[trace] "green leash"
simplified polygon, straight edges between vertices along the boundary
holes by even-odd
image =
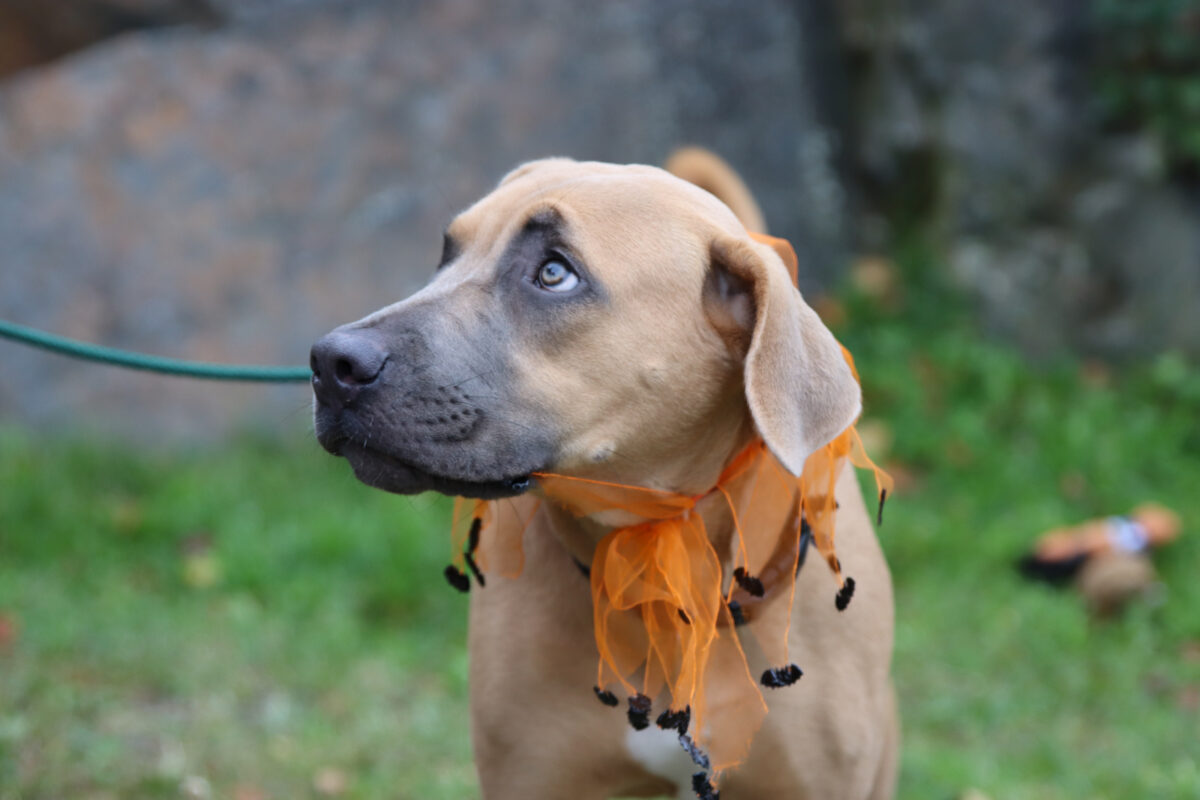
[[[312,373],[308,367],[260,366],[248,365],[227,365],[198,362],[142,354],[70,339],[6,321],[0,319],[0,337],[76,358],[112,365],[170,375],[232,381],[279,382],[310,381]]]

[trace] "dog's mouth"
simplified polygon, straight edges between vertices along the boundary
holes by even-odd
[[[493,479],[480,480],[446,476],[373,447],[355,443],[348,439],[330,443],[326,448],[332,453],[344,457],[350,464],[357,478],[367,485],[397,494],[414,494],[427,491],[435,491],[446,495],[488,500],[516,496],[525,492],[530,487],[532,469]]]

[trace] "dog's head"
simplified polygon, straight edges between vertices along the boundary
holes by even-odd
[[[316,433],[323,447],[348,459],[361,481],[394,492],[436,491],[487,498],[520,493],[534,471],[551,471],[687,492],[708,488],[731,453],[757,429],[772,451],[796,474],[807,456],[850,424],[860,411],[859,390],[835,340],[793,286],[787,268],[773,248],[753,241],[730,211],[713,196],[659,169],[550,159],[523,165],[449,225],[438,271],[421,292],[325,335],[312,349]]]

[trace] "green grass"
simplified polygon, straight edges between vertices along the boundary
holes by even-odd
[[[0,800],[20,798],[321,797],[345,785],[344,797],[460,799],[476,795],[466,720],[465,602],[439,577],[449,552],[445,500],[393,497],[363,487],[298,430],[292,442],[241,440],[219,448],[147,453],[117,443],[41,437],[10,429],[0,435]],[[895,576],[898,613],[895,668],[905,727],[901,798],[950,798],[973,786],[994,798],[1200,798],[1200,530],[1200,375],[1175,354],[1110,372],[1067,360],[1034,366],[978,333],[956,299],[927,278],[924,259],[902,261],[907,292],[882,303],[846,294],[851,324],[837,332],[855,353],[866,386],[869,418],[885,423],[894,440],[887,457],[906,486],[890,503],[881,536]],[[1038,532],[1054,525],[1122,511],[1148,498],[1172,505],[1190,523],[1184,539],[1157,557],[1167,595],[1161,606],[1141,605],[1108,625],[1090,622],[1077,596],[1020,581],[1010,563]]]
[[[0,440],[0,612],[20,626],[14,642],[0,648],[0,798],[179,797],[181,782],[205,778],[214,797],[319,797],[312,783],[322,768],[342,772],[352,797],[468,797],[475,791],[465,723],[465,604],[439,576],[450,549],[442,528],[447,504],[432,498],[400,498],[366,490],[313,443],[238,443],[228,450],[140,456],[119,445],[40,440],[11,431]]]

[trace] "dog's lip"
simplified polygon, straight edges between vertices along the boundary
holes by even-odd
[[[471,480],[443,475],[369,444],[359,444],[346,437],[326,445],[329,451],[347,459],[359,479],[371,486],[396,493],[407,494],[430,490],[449,495],[483,499],[494,499],[517,496],[525,492],[532,485],[532,473],[540,470],[534,469],[491,480]]]

